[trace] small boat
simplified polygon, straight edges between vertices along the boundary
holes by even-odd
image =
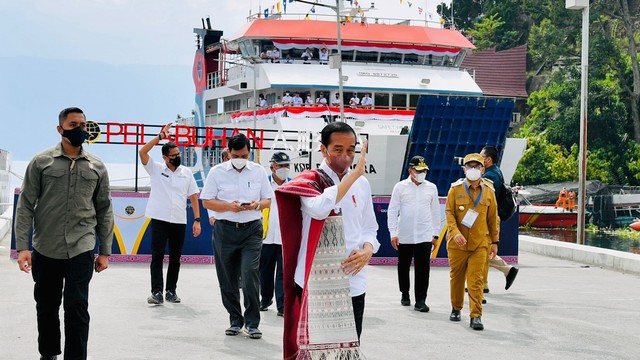
[[[634,222],[629,225],[630,228],[637,231],[640,231],[640,220],[636,219]]]
[[[539,228],[564,228],[575,227],[577,223],[577,212],[565,210],[563,207],[556,207],[552,204],[531,204],[525,196],[527,190],[518,190],[518,199],[520,200],[519,209],[519,225],[523,226]]]

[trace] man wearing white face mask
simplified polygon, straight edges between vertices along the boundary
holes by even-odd
[[[430,255],[433,248],[437,243],[440,230],[440,213],[437,186],[425,179],[429,169],[423,156],[414,156],[409,162],[409,177],[397,183],[394,187],[388,209],[387,223],[391,238],[391,244],[398,252],[398,279],[400,291],[402,293],[401,302],[402,306],[410,306],[409,292],[410,288],[410,267],[413,259],[415,267],[415,279],[414,283],[415,305],[414,310],[422,312],[428,312],[429,308],[426,304],[426,300],[429,283],[430,265]]]
[[[263,242],[260,263],[260,287],[261,299],[260,310],[265,312],[272,303],[273,296],[275,292],[277,311],[277,316],[283,316],[284,310],[284,296],[282,280],[283,275],[282,258],[282,239],[277,205],[275,197],[273,197],[271,207],[263,212],[265,220],[268,224]],[[269,181],[273,190],[290,180],[289,176],[291,160],[289,156],[284,152],[275,152],[270,160],[270,168],[272,172],[269,177]],[[274,271],[275,273],[275,285],[274,282]]]
[[[229,139],[228,146],[230,160],[217,165],[210,170],[201,194],[205,208],[213,210],[216,220],[213,226],[213,238],[216,272],[220,286],[222,301],[229,315],[230,327],[225,330],[225,335],[232,336],[238,335],[245,325],[248,336],[253,339],[261,339],[262,333],[258,328],[260,321],[259,302],[259,268],[263,229],[261,209],[270,207],[273,191],[268,181],[266,170],[258,164],[249,161],[249,139],[243,134],[237,134]],[[245,308],[244,314],[242,311],[238,281],[241,276]]]
[[[474,153],[464,156],[464,171],[466,179],[461,179],[452,184],[448,194],[445,209],[447,225],[447,248],[450,267],[450,291],[452,310],[450,317],[450,321],[461,321],[460,311],[464,304],[464,291],[465,279],[468,285],[468,292],[470,307],[470,327],[475,330],[483,330],[484,326],[481,320],[482,310],[484,268],[487,264],[487,256],[494,258],[498,251],[499,229],[496,200],[491,181],[480,179],[484,170],[483,164],[484,160],[480,154]]]

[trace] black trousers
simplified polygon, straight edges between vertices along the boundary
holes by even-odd
[[[213,227],[213,243],[215,255],[215,262],[216,272],[220,287],[223,304],[229,315],[230,325],[241,327],[245,324],[247,328],[258,328],[260,321],[259,305],[260,301],[259,284],[259,270],[263,228],[261,220],[256,220],[243,227],[237,227],[222,220],[216,220]],[[243,300],[245,310],[243,314],[240,302],[240,294],[238,280],[241,276],[242,284]]]
[[[47,257],[34,250],[32,256],[32,277],[35,282],[34,291],[34,297],[36,302],[38,334],[38,346],[41,356],[51,356],[61,354],[60,342],[61,336],[59,310],[62,301],[64,297],[64,321],[65,337],[64,360],[79,359],[86,359],[90,317],[88,311],[88,299],[89,283],[92,277],[94,269],[94,256],[92,251],[86,252],[69,259],[55,259]]]
[[[402,293],[408,293],[410,290],[410,270],[412,259],[414,262],[414,271],[415,275],[414,286],[415,302],[422,302],[426,300],[429,283],[430,269],[430,255],[432,246],[432,242],[425,242],[416,244],[398,244],[398,263],[397,267],[399,288]]]
[[[260,283],[261,305],[268,305],[272,300],[275,291],[277,310],[282,312],[284,308],[283,274],[282,255],[282,245],[274,244],[263,244],[260,259]],[[275,284],[274,281],[274,274],[275,276]]]
[[[365,306],[365,298],[366,292],[358,296],[352,297],[352,305],[354,313],[354,317],[358,339],[359,341],[361,336],[362,331],[363,317]],[[296,284],[296,294],[299,300],[303,299],[302,298],[302,290],[303,290],[300,286]]]
[[[177,224],[154,219],[151,220],[152,240],[152,258],[150,266],[151,280],[151,293],[161,292],[166,288],[166,290],[175,292],[177,285],[180,267],[180,259],[184,243],[186,224]],[[169,266],[168,264],[166,287],[163,285],[163,264],[167,242],[169,250]]]

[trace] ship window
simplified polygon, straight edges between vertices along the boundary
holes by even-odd
[[[386,93],[375,93],[374,98],[374,103],[377,109],[378,108],[388,108],[389,106],[389,100],[390,94]]]
[[[416,64],[420,63],[419,59],[417,54],[405,54],[404,59],[404,63],[407,64]]]
[[[395,93],[397,94],[392,94],[392,107],[396,109],[402,109],[406,108],[407,104],[407,94],[401,94]]]
[[[350,51],[342,51],[342,60],[348,62],[352,62],[354,58],[354,51],[352,50]]]
[[[378,60],[378,52],[366,52],[358,51],[356,54],[356,61],[361,62],[377,62]]]
[[[416,94],[410,94],[409,97],[409,107],[412,109],[416,109],[419,101],[420,95]]]
[[[389,63],[401,63],[402,59],[402,54],[398,53],[382,53],[381,56],[380,62]]]

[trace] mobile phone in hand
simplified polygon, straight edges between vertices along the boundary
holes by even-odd
[[[251,204],[247,202],[239,204],[242,206],[247,206]]]

